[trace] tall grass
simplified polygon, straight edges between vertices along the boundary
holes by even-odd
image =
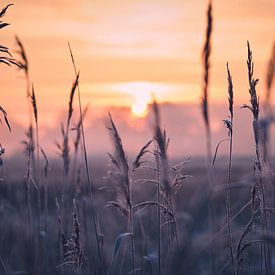
[[[61,201],[63,205],[64,203],[65,189],[68,179],[68,175],[70,167],[70,156],[69,135],[70,127],[73,111],[73,102],[79,79],[79,73],[78,73],[72,85],[71,91],[70,92],[67,117],[65,125],[65,129],[63,124],[61,128],[63,140],[62,146],[60,146],[62,158],[63,160],[63,182],[62,186]]]
[[[263,161],[263,157],[260,146],[260,131],[259,120],[260,106],[256,88],[259,80],[254,78],[254,65],[252,57],[252,53],[249,42],[247,42],[247,50],[248,54],[247,61],[248,77],[250,100],[250,105],[243,105],[242,108],[248,108],[252,112],[253,118],[253,129],[255,144],[256,157],[254,165],[254,169],[255,181],[253,185],[251,193],[252,197],[252,215],[251,222],[249,222],[244,233],[251,228],[252,232],[252,237],[254,238],[253,234],[255,234],[255,225],[256,217],[259,215],[261,227],[261,237],[260,247],[261,251],[260,264],[261,273],[263,269],[263,257],[264,259],[264,269],[266,274],[270,274],[270,249],[263,236],[267,234],[268,228],[268,224],[266,208],[266,196],[264,179],[263,174],[264,165]],[[251,242],[253,250],[253,259],[254,271],[255,269],[255,240]],[[241,242],[239,242],[240,247]]]
[[[83,250],[81,242],[81,231],[76,202],[77,201],[73,200],[73,232],[71,233],[71,237],[65,241],[65,246],[66,250],[65,253],[64,262],[60,265],[71,265],[73,266],[75,270],[77,275],[80,275],[83,264]]]
[[[21,65],[17,60],[13,58],[8,47],[3,45],[0,45],[0,63],[5,64],[9,66],[15,65],[16,66],[20,69]],[[4,17],[5,16],[7,11],[13,4],[9,4],[0,10],[0,19]],[[1,21],[0,22],[0,29],[2,29],[10,25],[11,24]]]
[[[201,104],[202,109],[202,113],[204,121],[206,134],[206,144],[207,158],[208,194],[209,200],[208,205],[209,225],[209,231],[211,235],[214,235],[215,225],[214,216],[214,212],[211,200],[212,196],[213,180],[211,162],[212,164],[212,151],[211,132],[211,128],[209,114],[209,89],[210,67],[211,67],[210,60],[212,48],[211,41],[213,29],[212,3],[211,0],[210,0],[208,4],[207,15],[207,21],[206,36],[202,54],[203,60],[202,58],[203,64],[203,94]],[[215,248],[212,248],[212,264],[211,262],[212,268],[212,273],[216,273],[216,268],[214,252]]]
[[[226,187],[227,192],[226,193],[226,217],[228,229],[229,247],[230,255],[232,264],[233,272],[235,275],[237,274],[234,256],[233,246],[232,239],[231,218],[231,188],[230,184],[232,175],[232,162],[233,140],[233,122],[234,114],[233,109],[234,101],[233,84],[232,77],[230,71],[228,63],[227,65],[227,69],[228,91],[228,103],[229,103],[228,107],[230,115],[228,120],[224,120],[225,125],[228,130],[229,140],[230,138],[229,152],[229,156],[228,171]]]
[[[154,140],[156,144],[155,157],[156,157],[157,173],[157,221],[158,229],[157,233],[158,243],[158,272],[161,272],[162,263],[161,262],[161,228],[163,225],[167,226],[167,233],[168,249],[167,253],[168,257],[168,272],[171,273],[172,268],[171,263],[172,259],[170,256],[174,248],[179,249],[179,235],[177,226],[175,198],[178,192],[182,187],[188,176],[184,174],[184,169],[186,161],[181,162],[171,166],[168,156],[169,139],[165,130],[162,130],[159,109],[157,102],[154,100],[152,107],[155,120],[154,127]],[[164,223],[162,224],[161,209],[166,213]]]
[[[127,157],[123,147],[121,139],[112,118],[111,114],[109,113],[110,126],[108,128],[110,132],[113,142],[114,150],[114,154],[109,154],[109,155],[113,168],[110,172],[116,185],[118,186],[117,192],[118,198],[116,202],[108,202],[118,208],[123,214],[125,214],[128,220],[128,229],[131,235],[131,260],[132,268],[131,273],[136,274],[135,244],[134,229],[134,216],[132,194],[132,182],[130,181],[129,168]]]
[[[25,152],[27,156],[27,166],[26,170],[27,184],[27,190],[28,212],[28,226],[29,236],[31,233],[31,194],[32,172],[32,167],[34,164],[34,151],[35,149],[33,133],[33,119],[32,104],[30,84],[29,63],[24,45],[20,38],[17,35],[15,38],[18,48],[17,53],[19,54],[20,60],[18,60],[18,64],[20,64],[20,69],[24,71],[25,78],[26,84],[26,96],[28,104],[29,120],[29,124],[28,129],[26,133],[26,140],[22,141],[25,146]]]
[[[270,152],[271,148],[270,147],[270,133],[271,127],[274,122],[274,117],[272,105],[272,89],[274,80],[275,70],[275,42],[274,42],[270,58],[268,63],[267,70],[265,86],[266,86],[265,90],[264,109],[265,113],[264,117],[260,119],[261,135],[260,134],[261,141],[261,145],[263,152],[263,159],[266,165],[271,165]]]
[[[204,177],[193,182],[198,185],[200,196],[192,196],[196,187],[190,186],[178,193],[188,176],[184,173],[187,160],[175,164],[170,160],[168,150],[170,141],[162,124],[159,105],[155,100],[151,106],[153,139],[142,147],[130,166],[117,126],[109,112],[108,129],[112,139],[113,153],[109,155],[111,166],[108,179],[111,187],[115,187],[114,200],[109,197],[94,196],[92,179],[89,166],[86,140],[83,121],[88,109],[82,110],[79,75],[70,45],[69,49],[75,77],[70,93],[66,120],[62,127],[62,142],[59,146],[63,162],[62,190],[56,193],[54,185],[58,183],[58,179],[48,179],[49,161],[47,154],[40,145],[40,115],[34,88],[30,89],[29,63],[22,41],[16,37],[20,58],[18,62],[11,57],[7,47],[0,46],[0,62],[9,65],[15,64],[24,70],[27,86],[27,96],[30,108],[30,123],[24,144],[28,159],[27,168],[28,188],[27,208],[21,205],[19,184],[7,186],[0,185],[1,204],[0,213],[7,223],[6,227],[0,224],[2,232],[0,237],[1,245],[8,237],[10,248],[0,247],[0,274],[95,274],[100,275],[107,274],[159,274],[232,274],[236,275],[241,274],[272,274],[272,253],[270,246],[274,238],[268,213],[274,214],[275,210],[267,204],[267,198],[265,172],[266,166],[265,157],[269,147],[267,140],[261,139],[262,131],[260,113],[260,105],[257,89],[258,80],[254,76],[254,67],[250,43],[247,44],[248,52],[247,63],[250,104],[242,106],[252,111],[255,149],[254,175],[250,201],[242,204],[243,200],[247,198],[247,193],[239,191],[239,187],[246,188],[250,180],[243,184],[233,180],[233,127],[235,122],[233,84],[231,72],[227,63],[228,101],[229,118],[224,121],[229,137],[229,157],[226,176],[222,171],[226,184],[226,216],[220,210],[219,220],[227,222],[215,233],[216,222],[213,218],[212,199],[213,176],[211,163],[216,161],[217,151],[212,161],[211,126],[209,113],[210,67],[212,32],[212,1],[208,4],[206,37],[203,52],[203,94],[201,105],[206,134],[208,181],[207,188],[204,183]],[[110,250],[113,245],[110,241],[122,227],[118,217],[107,212],[101,217],[105,226],[103,230],[108,233],[104,250],[95,202],[95,198],[103,205],[113,205],[127,218],[126,231],[116,237],[112,259]],[[273,121],[271,98],[271,91],[274,75],[274,49],[269,63],[266,84],[266,97],[265,101],[266,117]],[[78,165],[78,152],[82,145],[88,192],[83,185],[75,187],[75,181],[80,181],[81,173],[75,175]],[[76,137],[72,141],[70,134],[74,111],[74,99],[77,92],[79,116],[76,128]],[[21,218],[27,216],[28,231],[28,250],[24,245],[24,227],[14,217]],[[10,131],[11,128],[6,111],[0,106],[1,118]],[[146,153],[153,155],[153,167],[143,165]],[[45,228],[42,227],[42,203],[41,198],[44,193]],[[37,190],[37,199],[31,200],[31,182]],[[91,214],[94,232],[89,231],[87,215]],[[22,255],[28,260],[9,256],[16,252],[15,247],[19,249],[18,255]],[[215,201],[215,207],[223,209],[224,199]],[[228,242],[229,248],[230,260],[224,263],[228,257],[223,248]],[[235,251],[233,235],[241,234]],[[72,166],[70,146],[73,142],[74,149],[74,161]],[[5,151],[0,142],[0,166]],[[236,187],[238,200],[233,200],[231,192]],[[137,183],[154,183],[153,189],[148,185],[139,187]],[[37,269],[33,272],[28,272],[29,267],[34,262]],[[57,213],[53,213],[52,201],[56,199]],[[0,18],[5,14],[10,4],[0,11]],[[195,176],[200,177],[200,167],[195,167]],[[72,223],[65,223],[72,212]],[[91,257],[91,250],[96,250],[96,258]],[[130,249],[124,244],[125,240],[130,240]],[[5,27],[9,24],[1,22],[0,29]],[[96,239],[96,247],[89,247]],[[155,147],[153,153],[150,146],[153,142]],[[232,208],[236,208],[241,204],[234,215]],[[207,222],[211,235],[205,229]],[[42,156],[44,161],[43,174],[42,178]],[[252,214],[246,209],[251,205]],[[206,268],[212,263],[212,271]],[[30,251],[34,242],[34,252]],[[42,180],[46,182],[42,189]],[[151,212],[152,207],[157,212]],[[248,218],[248,223],[242,222]],[[37,234],[31,234],[34,229]],[[55,240],[58,231],[58,241]],[[33,165],[35,172],[32,176]],[[153,169],[148,172],[145,168]],[[222,233],[227,229],[227,234]],[[117,260],[119,264],[115,266]]]
[[[105,273],[105,269],[104,264],[103,255],[100,242],[100,236],[97,221],[97,215],[94,201],[94,197],[92,187],[92,181],[90,173],[90,169],[89,169],[87,152],[86,145],[86,141],[84,128],[83,123],[84,114],[82,109],[82,105],[80,89],[79,85],[77,85],[78,101],[79,112],[80,118],[80,122],[81,136],[84,155],[85,168],[88,185],[89,193],[90,204],[92,216],[92,219],[94,227],[96,239],[97,246],[97,250],[100,266],[100,272]],[[73,67],[75,75],[76,77],[77,75],[77,69],[73,53],[69,42],[68,44],[69,50]]]
[[[37,188],[37,199],[38,219],[38,231],[37,235],[38,241],[38,251],[37,255],[38,263],[38,274],[41,274],[41,262],[42,242],[41,238],[42,226],[41,218],[42,214],[41,197],[40,175],[40,153],[39,132],[38,111],[38,110],[35,93],[34,86],[32,85],[31,101],[33,109],[33,113],[35,121],[36,144],[35,148],[36,152],[36,178],[35,180]]]
[[[209,1],[207,12],[207,22],[206,37],[202,55],[203,59],[203,82],[204,80],[203,87],[203,93],[201,105],[202,107],[202,112],[206,130],[207,148],[208,166],[209,170],[211,165],[212,160],[212,156],[211,135],[211,131],[209,115],[209,85],[210,67],[211,45],[211,41],[213,25],[212,10],[212,3],[213,2]]]

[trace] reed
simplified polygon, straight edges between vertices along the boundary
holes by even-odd
[[[31,205],[31,186],[32,182],[36,188],[36,184],[33,178],[32,173],[32,165],[35,148],[33,133],[33,129],[30,125],[26,133],[26,139],[22,141],[23,145],[25,146],[25,150],[24,150],[27,157],[26,175],[27,181],[27,205],[28,219],[27,217],[28,225],[28,233],[30,237],[31,231],[32,220]]]
[[[202,56],[203,64],[203,94],[201,103],[202,109],[202,113],[205,125],[206,131],[207,146],[208,166],[210,170],[210,168],[212,160],[212,153],[211,136],[211,132],[209,114],[209,85],[210,67],[211,47],[211,42],[213,25],[212,10],[212,3],[213,2],[209,1],[207,12],[207,24],[205,44],[204,44]]]
[[[260,216],[260,222],[262,227],[261,238],[263,240],[260,244],[264,259],[265,271],[268,274],[270,274],[270,251],[269,244],[267,244],[263,237],[268,231],[268,220],[266,210],[266,196],[264,180],[263,173],[264,166],[263,162],[263,158],[260,146],[260,133],[259,120],[260,106],[256,88],[259,80],[254,78],[254,65],[252,57],[252,53],[249,42],[247,42],[247,51],[248,55],[247,60],[248,77],[249,89],[250,101],[250,105],[243,105],[242,108],[248,108],[252,112],[253,118],[253,129],[255,144],[256,157],[254,165],[254,169],[255,181],[251,192],[252,198],[252,213],[254,218],[258,212]],[[255,220],[253,218],[251,226],[255,227]],[[262,258],[262,253],[261,256],[261,270],[263,269]],[[254,242],[253,244],[253,252],[254,250]]]
[[[0,106],[0,113],[3,115],[5,123],[11,133],[11,127],[8,119],[8,115],[6,111],[5,111],[3,107]],[[2,122],[0,117],[0,119],[1,124]]]
[[[44,264],[45,274],[47,275],[48,273],[48,235],[49,237],[48,222],[49,215],[48,206],[48,181],[47,181],[50,164],[49,160],[46,153],[43,149],[44,148],[40,148],[40,151],[43,157],[44,161],[44,169],[43,167],[44,173],[44,213],[44,225],[45,235],[46,237],[43,243],[44,258],[45,266]]]
[[[20,63],[15,59],[12,56],[8,47],[3,45],[0,45],[0,63],[2,63],[9,66],[15,65],[16,66],[19,68],[21,67]],[[13,4],[9,4],[0,10],[0,19],[5,16],[7,11],[9,8],[9,7],[13,6]],[[1,21],[0,22],[0,29],[2,29],[10,25],[11,24]]]
[[[41,244],[42,242],[41,238],[42,226],[41,218],[42,214],[41,201],[41,196],[40,175],[40,153],[39,132],[38,110],[34,87],[32,84],[32,87],[31,100],[33,111],[33,113],[35,121],[35,125],[36,143],[35,149],[36,151],[36,175],[37,195],[37,199],[38,219],[38,256],[37,254],[38,260],[38,274],[42,273],[41,272],[41,259],[42,248]]]
[[[270,153],[271,147],[270,149],[271,130],[271,126],[274,122],[274,116],[272,106],[272,88],[274,80],[275,70],[275,42],[274,42],[270,58],[268,63],[266,77],[265,88],[265,92],[264,107],[265,115],[260,120],[261,136],[260,134],[261,141],[261,145],[263,152],[263,159],[265,163],[266,164],[270,166],[271,164]]]
[[[134,226],[134,215],[132,197],[132,182],[130,181],[129,168],[127,157],[123,147],[121,139],[112,118],[111,114],[109,113],[110,126],[108,128],[110,132],[113,143],[114,149],[114,155],[110,154],[109,155],[112,166],[112,170],[109,173],[117,187],[117,201],[108,203],[116,207],[127,217],[128,221],[128,229],[131,235],[131,262],[132,268],[131,273],[135,275],[136,274],[135,259],[135,249]]]
[[[31,185],[33,180],[32,171],[33,167],[35,164],[34,153],[35,149],[33,129],[34,129],[33,124],[33,106],[30,81],[29,68],[29,63],[26,51],[23,43],[21,39],[17,36],[15,36],[15,40],[18,47],[17,53],[20,59],[17,61],[20,66],[20,70],[24,72],[26,84],[26,96],[28,104],[29,122],[28,129],[26,135],[26,140],[23,142],[25,146],[25,152],[27,156],[27,166],[26,170],[27,186],[27,190],[28,212],[28,225],[29,237],[31,233],[31,214],[32,216],[31,209]]]
[[[210,67],[211,67],[210,60],[212,49],[211,41],[212,39],[213,26],[212,5],[212,1],[210,0],[208,4],[207,15],[207,24],[205,41],[202,54],[203,72],[203,92],[201,104],[203,118],[205,126],[206,136],[207,165],[208,189],[208,198],[209,196],[208,209],[209,223],[208,225],[210,234],[214,235],[215,228],[214,213],[213,206],[211,201],[212,197],[212,190],[213,180],[211,162],[212,164],[212,150],[211,133],[211,129],[209,111],[209,89]],[[214,252],[215,248],[211,248],[212,259],[211,268],[214,275],[216,272],[216,264]]]
[[[233,112],[234,105],[233,107],[234,103],[233,82],[228,63],[227,64],[227,69],[228,91],[228,102],[229,116],[229,120],[224,120],[225,125],[228,130],[228,135],[230,140],[229,151],[229,155],[228,170],[226,186],[226,218],[228,230],[229,247],[230,255],[233,271],[235,275],[237,274],[235,261],[234,256],[233,247],[231,221],[230,223],[231,217],[231,186],[230,186],[232,174],[232,162],[233,140],[233,126],[234,110]]]
[[[269,112],[270,110],[271,112],[270,107],[271,107],[270,103],[272,99],[272,88],[274,80],[275,70],[275,42],[274,40],[270,57],[267,68],[266,79],[266,86],[265,101],[265,105]]]
[[[155,154],[157,169],[156,167],[157,175],[157,220],[158,228],[157,232],[158,244],[158,272],[161,273],[161,228],[162,224],[161,220],[161,216],[162,200],[165,207],[171,211],[172,215],[172,221],[170,213],[166,211],[166,220],[164,224],[167,225],[168,245],[169,272],[171,273],[171,260],[170,256],[173,244],[174,237],[176,240],[177,247],[179,247],[179,241],[176,218],[175,217],[175,213],[174,198],[178,191],[182,187],[183,181],[187,178],[182,172],[182,163],[171,167],[168,156],[168,152],[169,140],[167,137],[166,131],[161,129],[161,123],[159,109],[158,105],[155,100],[153,103],[153,111],[155,120],[154,127],[154,139],[156,146]],[[172,178],[171,169],[175,175]],[[173,225],[173,228],[170,226]],[[171,233],[174,231],[174,234]]]
[[[5,123],[10,132],[11,132],[11,127],[8,119],[8,115],[6,111],[5,111],[3,107],[0,106],[0,115],[1,113],[4,118],[5,122]],[[4,149],[2,145],[0,141],[0,168],[2,168],[4,164],[3,157],[5,153],[5,147]],[[1,117],[0,119],[0,123],[2,123]],[[1,177],[0,180],[1,181],[2,181]]]
[[[29,61],[28,60],[26,51],[22,41],[18,36],[15,36],[15,40],[18,47],[17,54],[19,54],[19,55],[21,59],[17,61],[20,66],[20,69],[24,71],[26,82],[26,94],[27,98],[29,98],[31,97],[30,84],[29,65]],[[30,116],[30,123],[32,119],[32,116]],[[31,112],[31,108],[29,108],[30,114]],[[27,102],[31,103],[30,101]],[[30,104],[29,106],[31,106]]]
[[[62,264],[63,265],[72,265],[74,268],[77,274],[80,275],[83,264],[83,250],[81,242],[81,231],[78,214],[77,207],[75,199],[73,201],[73,232],[71,233],[71,237],[65,241],[65,246],[66,250],[64,260]]]
[[[81,144],[81,118],[79,118],[79,120],[77,124],[73,129],[76,133],[73,143],[74,147],[74,155],[72,177],[72,179],[73,183],[76,179],[76,174],[78,167],[82,164],[78,165],[77,160],[78,160],[78,156],[79,148]],[[83,120],[84,120],[88,111],[88,106],[86,106],[83,111]]]
[[[72,117],[73,111],[73,102],[76,89],[78,84],[79,78],[79,73],[78,73],[72,85],[71,92],[70,90],[68,109],[67,117],[65,127],[62,124],[61,128],[61,132],[63,141],[62,145],[59,145],[58,148],[60,149],[63,162],[63,180],[61,196],[62,208],[64,208],[64,203],[65,187],[67,183],[68,179],[68,175],[70,166],[70,154],[69,139],[69,135],[70,125]]]
[[[88,163],[88,159],[86,145],[85,130],[84,132],[83,119],[84,115],[83,114],[81,97],[80,88],[77,84],[78,102],[80,120],[81,136],[84,154],[84,158],[86,175],[88,184],[89,192],[89,199],[92,216],[92,219],[94,227],[96,237],[97,249],[100,265],[100,269],[104,275],[105,272],[103,254],[101,250],[100,239],[97,222],[97,215],[94,201],[94,197],[92,187],[92,180]],[[68,42],[68,46],[74,71],[75,75],[76,77],[77,75],[77,69],[73,53],[69,43]]]

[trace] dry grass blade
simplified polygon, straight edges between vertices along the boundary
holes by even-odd
[[[11,53],[9,52],[9,48],[5,46],[0,45],[0,52],[7,54],[11,57],[12,57]]]
[[[130,190],[129,171],[129,167],[127,157],[122,145],[122,142],[115,125],[112,118],[111,114],[109,112],[110,127],[108,127],[109,131],[110,131],[113,142],[113,143],[115,150],[114,155],[109,154],[110,159],[113,166],[113,171],[110,172],[110,174],[113,178],[113,179],[117,181],[119,188],[118,194],[122,192],[122,198],[125,199],[126,208],[129,210],[131,206],[130,203]]]
[[[83,117],[82,106],[80,89],[79,84],[79,82],[77,86],[78,94],[78,101],[80,118],[81,130],[82,142],[84,155],[85,167],[88,185],[89,194],[89,198],[90,204],[93,223],[96,237],[97,248],[98,252],[98,256],[100,263],[100,268],[103,273],[105,273],[105,269],[104,264],[103,257],[100,240],[100,235],[98,230],[97,221],[97,217],[96,210],[94,202],[94,197],[92,187],[92,179],[90,173],[88,162],[85,134],[83,123]],[[72,62],[74,70],[75,75],[77,78],[77,69],[72,50],[70,46],[70,43],[68,41],[68,45]]]
[[[48,175],[49,165],[49,160],[44,150],[42,149],[44,148],[40,148],[40,150],[45,161],[44,170],[44,175],[46,179]]]
[[[271,56],[268,65],[267,71],[266,84],[266,103],[269,103],[271,99],[271,91],[272,85],[274,81],[275,69],[275,42],[274,40]]]
[[[3,63],[9,66],[14,65],[20,68],[21,67],[19,63],[14,59],[13,60],[12,56],[9,51],[9,48],[5,46],[1,45],[0,46],[0,52],[9,55],[7,56],[0,56],[0,63]],[[8,8],[14,4],[9,4],[0,11],[0,18],[1,18],[5,15]],[[10,25],[8,24],[10,23],[6,23],[2,21],[0,21],[0,29],[4,28]]]
[[[254,79],[254,64],[252,58],[252,51],[251,51],[249,42],[247,41],[248,56],[247,63],[248,73],[249,87],[250,101],[251,105],[250,106],[246,105],[241,106],[244,108],[248,108],[252,111],[254,118],[254,120],[258,120],[259,114],[259,102],[256,90],[256,85],[257,85],[259,80],[258,79]]]
[[[207,15],[207,22],[206,39],[205,44],[203,50],[203,55],[202,53],[203,58],[204,78],[203,96],[202,99],[202,107],[203,117],[206,125],[209,127],[209,120],[208,103],[208,99],[209,73],[210,65],[211,45],[212,24],[212,2],[210,1],[208,6]]]
[[[73,101],[76,89],[78,85],[79,77],[79,73],[78,73],[74,82],[72,86],[71,92],[70,94],[69,105],[67,121],[67,129],[69,128],[70,122],[72,116],[73,110]]]
[[[7,57],[3,56],[0,56],[0,63],[3,63],[9,66],[14,65],[18,67],[19,69],[20,67],[20,66],[14,58]]]
[[[115,147],[115,155],[114,159],[116,160],[117,168],[121,170],[122,171],[124,175],[126,180],[127,180],[127,184],[129,184],[128,176],[129,170],[128,162],[126,154],[124,151],[122,144],[122,142],[115,125],[112,118],[111,114],[109,112],[109,117],[111,126],[107,128],[111,131],[110,132],[113,140],[113,143]]]
[[[201,103],[202,113],[203,118],[205,126],[206,136],[207,163],[207,196],[211,199],[211,185],[213,184],[212,167],[212,154],[211,131],[209,113],[209,89],[210,67],[210,60],[212,48],[211,42],[212,38],[213,25],[212,6],[212,2],[213,1],[209,0],[207,12],[207,25],[206,30],[205,41],[202,54],[203,76],[203,91]],[[213,208],[209,199],[208,206],[208,225],[210,234],[214,234],[215,228]],[[216,273],[216,263],[214,254],[215,246],[211,250],[212,258],[211,265],[212,273]]]
[[[129,167],[127,157],[122,145],[122,142],[118,132],[112,118],[111,114],[109,112],[110,127],[107,127],[110,131],[113,142],[114,148],[115,149],[114,156],[110,155],[111,157],[111,161],[113,165],[113,171],[110,172],[119,187],[116,193],[120,196],[118,200],[117,198],[117,203],[113,204],[120,210],[124,208],[128,213],[128,222],[129,230],[132,234],[131,245],[131,253],[132,273],[135,275],[136,270],[135,269],[135,251],[134,228],[134,217],[132,201],[131,187],[129,175]]]
[[[145,154],[149,152],[148,149],[151,144],[153,141],[154,140],[150,140],[146,145],[144,145],[136,157],[133,163],[133,171],[134,171],[139,168],[142,164],[143,163],[142,158]]]
[[[261,146],[262,146],[264,162],[269,165],[271,164],[270,153],[270,146],[271,130],[271,126],[274,122],[274,118],[272,106],[272,88],[274,80],[275,72],[275,41],[274,41],[271,55],[268,64],[267,68],[266,81],[266,86],[265,99],[264,106],[265,116],[262,118],[260,120],[261,136],[260,134],[261,142]]]
[[[18,60],[17,62],[19,66],[19,70],[20,69],[24,71],[27,85],[27,97],[31,97],[30,88],[29,68],[29,64],[27,56],[23,43],[18,36],[15,36],[15,40],[18,47],[17,53],[19,54],[21,60]]]
[[[233,117],[233,107],[234,99],[233,90],[233,86],[232,75],[231,75],[228,63],[227,62],[226,68],[227,66],[227,71],[228,87],[228,96],[229,110],[231,117],[231,121]]]
[[[1,142],[0,144],[0,168],[2,168],[4,164],[3,159],[4,153],[5,155],[5,148],[2,147]],[[2,181],[2,178],[0,178],[0,181]]]
[[[61,132],[63,140],[63,144],[61,147],[59,144],[59,149],[61,150],[61,154],[63,161],[63,169],[64,169],[62,193],[61,198],[62,196],[62,201],[63,203],[63,199],[65,190],[65,185],[67,181],[67,177],[69,172],[70,162],[70,157],[69,138],[69,134],[70,124],[73,113],[73,102],[76,89],[78,86],[79,76],[79,72],[76,76],[76,78],[73,83],[70,94],[69,100],[68,115],[67,114],[66,128],[64,129],[63,123],[61,126]]]
[[[222,144],[227,141],[229,141],[229,139],[224,139],[220,141],[219,141],[216,147],[213,158],[212,165],[214,167],[218,154],[219,149]]]
[[[74,149],[77,154],[81,138],[81,126],[82,120],[84,120],[88,111],[88,106],[86,106],[83,111],[83,115],[81,119],[80,117],[76,127],[71,130],[76,130],[76,137],[74,141]]]
[[[33,84],[32,86],[32,90],[31,99],[33,110],[34,115],[35,119],[36,124],[38,121],[38,112],[36,98]]]
[[[41,219],[42,215],[41,198],[40,176],[40,149],[39,134],[38,113],[37,103],[35,93],[34,87],[32,84],[32,88],[31,101],[33,109],[33,113],[35,118],[36,130],[35,128],[36,136],[36,173],[37,193],[37,199],[38,217],[39,225],[37,235],[38,233],[38,242],[37,246],[38,250],[37,256],[38,274],[40,274],[41,270],[42,248],[41,250],[42,240],[40,232],[42,231],[42,226]]]
[[[23,43],[18,36],[15,36],[15,39],[19,49],[17,52],[20,56],[21,58],[21,62],[19,59],[18,64],[20,65],[20,69],[24,70],[25,73],[28,78],[29,72],[29,64],[27,56]]]
[[[158,105],[156,101],[154,101],[153,104],[153,109],[155,120],[154,135],[154,139],[156,142],[158,147],[158,151],[157,154],[159,154],[161,167],[160,169],[161,175],[161,186],[164,190],[168,200],[170,200],[171,190],[172,189],[170,184],[169,177],[169,169],[167,151],[169,140],[167,139],[166,132],[161,130],[160,121],[160,117]]]
[[[244,105],[243,108],[249,108],[253,115],[253,128],[255,144],[256,154],[256,158],[254,166],[255,183],[252,188],[251,194],[252,198],[252,207],[254,212],[260,209],[261,225],[263,228],[263,232],[268,232],[268,218],[265,210],[266,204],[266,196],[264,179],[263,174],[263,163],[262,152],[260,146],[260,134],[259,111],[259,100],[256,89],[256,84],[257,86],[259,80],[254,78],[254,64],[252,58],[252,53],[249,42],[247,42],[248,56],[247,60],[248,76],[249,86],[250,102],[250,106]],[[263,250],[263,254],[261,258],[261,262],[264,258],[264,263],[267,274],[270,274],[271,264],[270,247],[268,243],[264,242],[260,244]],[[262,271],[262,264],[261,269]]]
[[[228,107],[230,115],[230,119],[228,120],[224,120],[225,125],[228,130],[228,135],[230,139],[229,152],[229,156],[228,169],[226,187],[226,220],[228,229],[229,247],[230,256],[234,275],[237,275],[237,268],[234,257],[233,243],[232,238],[231,218],[231,191],[230,187],[232,172],[232,162],[233,140],[233,121],[234,115],[233,106],[234,102],[233,83],[228,63],[227,63],[226,67],[227,67],[228,92]]]
[[[6,12],[10,6],[14,5],[13,4],[9,4],[5,7],[1,9],[3,10],[0,11],[0,18],[2,18],[6,13]]]
[[[259,120],[259,111],[260,113],[259,104],[259,100],[256,89],[256,85],[257,85],[259,80],[254,78],[254,64],[252,58],[252,51],[251,51],[249,42],[247,41],[248,56],[247,61],[248,75],[249,87],[250,101],[250,105],[243,105],[242,108],[247,108],[252,112],[253,116],[253,126],[254,136],[256,148],[256,155],[257,159],[255,165],[260,171],[261,173],[262,167],[259,144],[260,135]]]
[[[77,208],[75,199],[74,201],[73,199],[74,208],[73,215],[73,232],[71,235],[70,239],[67,240],[65,244],[66,251],[64,260],[63,264],[72,264],[77,271],[80,271],[82,267],[83,263],[83,249],[81,244],[80,231],[80,225],[79,221]]]
[[[6,111],[0,106],[0,111],[4,117],[5,122],[10,132],[11,132],[11,128],[10,124],[8,120],[8,115]],[[0,122],[3,122],[1,120],[0,118]]]

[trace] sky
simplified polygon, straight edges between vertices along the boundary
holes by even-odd
[[[159,102],[164,104],[163,122],[171,123],[171,133],[176,135],[180,134],[192,138],[193,130],[178,132],[178,126],[173,124],[171,117],[177,117],[181,106],[194,114],[195,124],[201,123],[200,113],[198,107],[200,101],[202,81],[201,52],[205,34],[207,1],[197,0],[53,0],[16,0],[4,19],[12,25],[1,31],[1,43],[9,46],[17,57],[14,35],[18,35],[25,45],[30,65],[30,76],[37,94],[40,118],[41,134],[47,144],[53,140],[62,120],[64,120],[71,86],[74,78],[74,73],[69,54],[67,42],[71,44],[80,74],[80,85],[83,103],[90,106],[87,118],[87,127],[99,127],[96,133],[103,136],[106,112],[111,110],[117,118],[126,139],[133,134],[141,144],[150,134],[139,125],[148,125],[147,108],[153,94]],[[221,0],[213,2],[214,29],[213,34],[213,53],[211,59],[210,100],[214,107],[227,103],[226,61],[230,63],[235,89],[235,102],[240,105],[249,101],[247,86],[246,57],[246,41],[250,40],[255,64],[255,74],[260,80],[258,88],[260,98],[264,98],[266,66],[275,36],[275,0]],[[26,99],[26,86],[23,73],[15,69],[0,66],[1,74],[0,79],[2,90],[0,97],[1,104],[7,111],[19,136],[23,134],[28,120],[28,111]],[[10,151],[14,152],[19,140],[18,136]],[[194,153],[199,154],[202,149],[194,144]],[[215,115],[219,111],[213,110],[213,126],[215,129]],[[5,132],[3,136],[10,142],[9,134]],[[202,133],[198,128],[195,134],[199,137]],[[187,122],[186,118],[181,117],[182,122]],[[1,1],[3,6],[9,1]],[[129,149],[133,147],[129,141]],[[170,106],[169,111],[164,106]],[[224,119],[216,117],[217,121]]]

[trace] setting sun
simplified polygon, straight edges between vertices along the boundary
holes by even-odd
[[[132,105],[131,110],[134,116],[139,117],[145,117],[147,115],[148,109],[148,101],[144,101],[143,99],[139,100],[138,100]]]
[[[119,91],[129,95],[132,98],[131,103],[131,111],[133,116],[142,118],[146,116],[148,112],[148,104],[152,101],[152,97],[156,97],[159,101],[162,101],[169,92],[169,85],[161,84],[163,83],[143,82],[131,82],[127,83],[124,83],[116,86],[115,88]]]

